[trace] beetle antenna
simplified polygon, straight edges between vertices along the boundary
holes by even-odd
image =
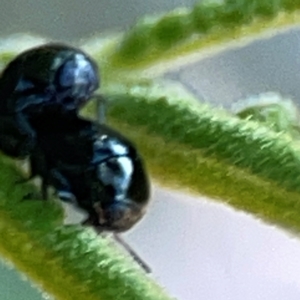
[[[87,226],[92,225],[98,234],[103,236],[104,237],[108,235],[112,236],[117,243],[124,248],[133,259],[139,264],[141,268],[143,268],[146,273],[151,273],[151,269],[140,257],[117,233],[113,233],[111,232],[109,233],[104,231],[100,228],[94,224],[95,219],[90,215],[86,220],[82,222],[82,225]]]
[[[95,94],[94,97],[96,100],[96,118],[99,124],[105,124],[106,122],[106,108],[107,102],[106,100],[103,96],[99,94]]]
[[[113,232],[113,236],[116,241],[127,251],[140,266],[144,269],[146,273],[151,273],[151,269],[140,257],[118,234],[114,233]]]

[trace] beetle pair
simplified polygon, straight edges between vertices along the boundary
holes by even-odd
[[[149,183],[142,160],[132,143],[118,132],[105,125],[86,120],[78,116],[79,109],[91,99],[99,86],[99,81],[97,64],[85,53],[78,49],[59,44],[47,44],[27,51],[16,57],[4,70],[0,79],[0,150],[11,157],[20,158],[29,157],[31,169],[31,178],[39,175],[42,179],[42,197],[47,200],[47,191],[49,186],[53,186],[61,200],[71,202],[85,210],[88,214],[88,219],[83,223],[94,226],[98,231],[108,231],[119,232],[127,230],[139,221],[144,214],[149,197]]]

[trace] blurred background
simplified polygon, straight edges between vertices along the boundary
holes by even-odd
[[[104,0],[89,0],[84,2],[79,0],[65,1],[55,0],[51,1],[35,0],[22,1],[22,0],[11,1],[7,0],[1,0],[0,21],[0,30],[1,34],[8,34],[23,31],[29,31],[37,34],[46,35],[54,39],[69,41],[92,36],[112,29],[123,30],[133,24],[136,19],[146,14],[158,13],[170,10],[180,6],[189,6],[194,4],[196,0],[167,0],[153,1],[131,0],[115,0],[111,2]]]
[[[300,242],[290,239],[287,235],[244,214],[238,213],[223,205],[212,203],[204,199],[195,199],[183,194],[155,187],[153,194],[153,204],[146,218],[131,232],[126,235],[127,240],[151,266],[155,277],[175,296],[180,300],[197,300],[201,299],[218,300],[287,300],[300,300],[300,280],[298,275],[300,267]],[[228,108],[236,101],[250,95],[268,91],[276,91],[291,97],[300,104],[300,57],[300,32],[297,28],[264,40],[256,41],[245,47],[226,51],[166,74],[165,77],[182,83],[199,98]],[[32,0],[21,1],[0,0],[0,36],[4,37],[10,34],[24,32],[48,37],[52,39],[72,42],[79,39],[88,38],[110,31],[127,29],[141,16],[170,10],[180,6],[192,6],[196,1],[165,0],[155,1],[129,0],[49,1]],[[38,300],[43,297],[19,277],[15,271],[9,269],[0,262],[0,300]],[[70,220],[76,221],[76,215],[71,213]]]

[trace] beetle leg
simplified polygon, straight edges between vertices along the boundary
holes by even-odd
[[[67,179],[56,169],[51,169],[49,173],[51,183],[55,188],[57,190],[57,194],[60,199],[61,200],[70,203],[76,203],[76,201],[75,197],[71,191],[71,188],[69,183]]]
[[[35,133],[28,120],[26,116],[22,113],[18,113],[14,116],[16,117],[15,120],[18,125],[18,130],[22,135],[22,133],[26,135],[33,136],[35,136]]]
[[[42,178],[41,185],[41,190],[40,194],[35,193],[33,192],[28,194],[24,196],[22,200],[28,200],[35,199],[48,200],[48,186],[49,188],[48,180],[44,178]],[[28,178],[23,180],[23,182],[29,181],[31,179],[37,175],[35,174],[33,175],[32,175]]]
[[[151,269],[141,258],[121,237],[116,233],[114,233],[113,236],[116,241],[126,250],[139,265],[144,269],[146,273],[151,273]]]
[[[28,120],[23,113],[19,113],[17,114],[16,115],[15,122],[17,131],[18,129],[18,133],[22,138],[23,142],[21,146],[20,153],[23,156],[29,155],[33,151],[36,144],[36,136],[35,132],[30,125]]]
[[[26,183],[27,182],[39,175],[37,165],[40,164],[45,163],[45,161],[40,160],[44,158],[34,154],[37,154],[37,152],[34,152],[34,153],[30,158],[29,160],[30,174],[28,178],[21,179],[16,181],[16,184]],[[45,184],[45,179],[42,179],[41,188],[41,192],[42,193],[38,194],[34,192],[28,194],[24,196],[23,196],[22,200],[29,200],[38,199],[47,200],[47,196],[44,195],[46,195],[44,186]]]
[[[28,155],[34,147],[35,143],[34,139],[34,133],[30,126],[24,117],[19,117],[20,114],[14,114],[16,115],[4,116],[0,116],[0,149],[7,155],[13,157],[24,157]],[[22,125],[23,123],[27,124],[25,127],[25,131],[23,130]],[[27,133],[27,129],[30,131]],[[30,129],[26,128],[28,126]]]
[[[38,174],[39,176],[38,169],[38,164],[41,165],[45,165],[46,163],[43,157],[36,155],[32,154],[29,160],[29,162],[30,174],[28,178],[23,178],[15,181],[16,184],[22,184],[27,182],[31,180],[37,176]],[[37,152],[34,153],[37,154]]]

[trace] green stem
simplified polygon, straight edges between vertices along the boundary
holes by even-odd
[[[298,218],[298,201],[300,189],[300,152],[299,143],[284,133],[276,133],[269,128],[255,122],[241,120],[222,111],[212,109],[204,105],[187,104],[184,100],[176,101],[167,97],[158,97],[153,90],[140,89],[136,86],[121,94],[111,94],[112,105],[109,112],[112,123],[130,136],[138,145],[146,159],[154,177],[166,183],[188,188],[214,198],[220,198],[224,201],[232,203],[236,207],[258,214],[268,220],[296,230],[300,230],[300,222]]]
[[[243,38],[247,36],[257,37],[258,33],[268,30],[276,30],[290,26],[299,23],[300,19],[297,11],[300,7],[300,2],[288,0],[227,0],[223,1],[202,1],[197,4],[191,9],[185,8],[175,10],[164,15],[149,17],[144,17],[135,24],[130,31],[126,32],[121,40],[117,40],[114,44],[110,44],[108,51],[108,60],[111,68],[129,71],[143,69],[156,64],[176,59],[198,51],[203,48]],[[107,57],[103,59],[102,53],[96,56],[107,63]]]

